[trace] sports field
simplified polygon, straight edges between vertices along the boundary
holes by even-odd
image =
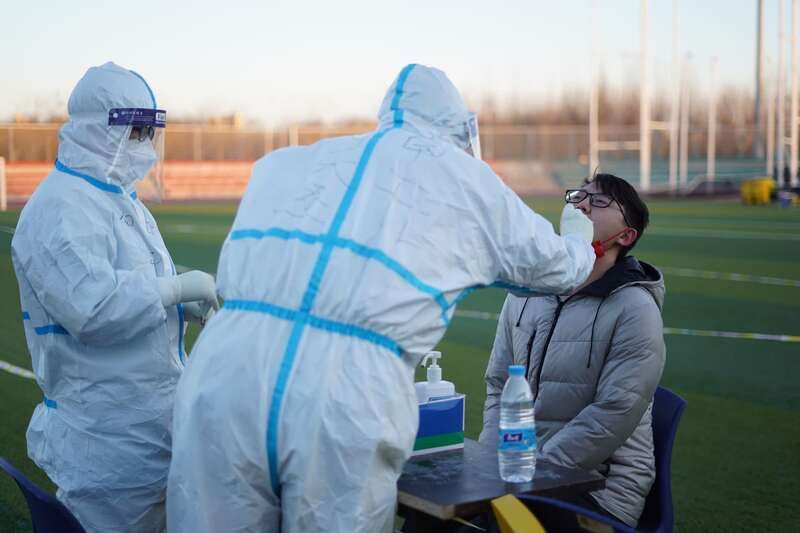
[[[668,355],[662,383],[689,401],[677,438],[672,471],[678,531],[795,531],[800,520],[800,337],[800,209],[743,206],[733,201],[683,201],[651,200],[651,226],[633,254],[665,271],[667,291],[664,314]],[[454,381],[458,390],[467,394],[467,435],[476,438],[480,430],[484,394],[483,375],[504,294],[497,289],[476,292],[466,299],[440,347],[444,355],[442,365],[445,378]],[[233,219],[234,205],[155,206],[153,210],[176,263],[215,272],[219,249]],[[26,456],[25,431],[32,409],[42,398],[35,381],[0,370],[0,456],[4,456],[46,489],[54,488]],[[19,211],[0,213],[0,360],[30,369],[22,326],[17,288],[10,260],[10,241]],[[0,531],[31,531],[28,514],[22,497],[11,481],[0,474]],[[530,201],[533,208],[554,221],[563,203],[554,199]],[[189,329],[189,347],[197,330]]]

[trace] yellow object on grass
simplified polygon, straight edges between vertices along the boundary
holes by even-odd
[[[763,177],[761,178],[747,180],[742,183],[741,190],[741,196],[743,203],[750,205],[768,205],[771,200],[771,195],[775,188],[775,181],[770,177]]]

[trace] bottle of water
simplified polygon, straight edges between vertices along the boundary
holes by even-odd
[[[533,398],[529,384],[525,378],[524,373],[525,367],[521,365],[511,365],[509,369],[509,376],[502,393],[500,415],[498,453],[500,477],[507,482],[523,483],[531,481],[534,475],[536,460],[536,439],[533,402]]]

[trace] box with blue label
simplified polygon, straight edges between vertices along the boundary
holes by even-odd
[[[412,456],[420,455],[462,448],[464,448],[465,395],[460,394],[443,398],[435,399],[419,404],[419,428],[415,441]]]

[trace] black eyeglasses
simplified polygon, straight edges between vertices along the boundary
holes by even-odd
[[[603,193],[592,193],[582,189],[568,189],[565,193],[565,202],[573,204],[578,204],[585,200],[588,197],[591,206],[601,208],[607,208],[614,202],[616,202],[627,226],[633,228],[633,226],[628,220],[622,205],[611,195]]]
[[[153,140],[155,133],[155,128],[151,126],[133,126],[129,138],[136,141],[142,142],[146,139]]]

